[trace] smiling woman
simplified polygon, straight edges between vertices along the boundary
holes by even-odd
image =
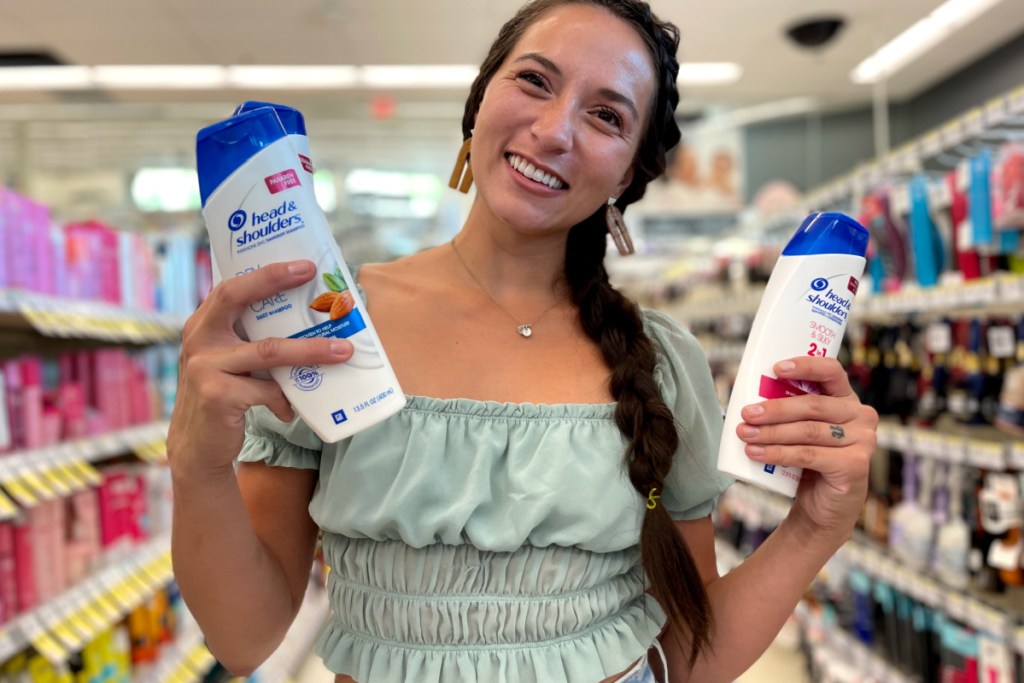
[[[692,335],[664,315],[640,309],[610,285],[604,263],[609,228],[621,230],[618,213],[643,196],[681,136],[675,120],[678,32],[639,0],[538,0],[523,7],[500,31],[470,90],[462,123],[465,144],[453,180],[477,189],[463,228],[452,242],[394,262],[364,266],[357,275],[368,309],[409,401],[400,413],[339,443],[323,443],[285,407],[275,389],[248,374],[260,364],[307,365],[346,362],[352,351],[290,340],[257,349],[229,333],[239,307],[311,277],[306,263],[275,264],[223,283],[189,322],[183,343],[182,376],[169,442],[175,485],[176,575],[216,657],[240,674],[254,669],[279,643],[301,600],[318,529],[328,563],[332,614],[317,650],[340,683],[731,681],[764,651],[817,571],[852,528],[864,491],[873,417],[856,403],[839,365],[820,358],[799,358],[785,377],[820,382],[831,395],[767,402],[744,414],[742,429],[771,424],[748,441],[782,461],[799,456],[811,473],[788,521],[739,570],[718,578],[710,516],[717,496],[731,482],[713,466],[723,422],[706,360]],[[845,439],[806,445],[811,420],[843,428]]]

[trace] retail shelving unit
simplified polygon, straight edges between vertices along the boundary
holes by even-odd
[[[742,234],[763,236],[765,245],[780,246],[809,211],[836,210],[852,213],[866,193],[887,184],[894,213],[907,213],[906,181],[915,174],[949,173],[967,158],[1009,135],[1019,140],[1024,127],[1024,90],[1023,86],[964,115],[806,195],[798,209],[745,228]],[[883,590],[890,590],[987,639],[1024,662],[1024,589],[1012,586],[1002,593],[981,590],[965,579],[956,583],[904,549],[887,547],[865,532],[858,532],[823,570],[818,587],[829,591],[852,570]],[[968,321],[991,322],[1012,331],[1007,320],[1024,317],[1024,274],[999,272],[969,281],[947,276],[934,287],[922,287],[907,282],[899,292],[875,294],[862,287],[851,312],[851,333],[899,328],[911,322],[916,334],[928,335],[930,328],[966,325]],[[947,419],[918,424],[884,416],[878,431],[879,458],[891,452],[915,464],[975,475],[1024,472],[1024,441],[996,428]],[[744,335],[764,293],[763,285],[695,285],[682,300],[664,305],[668,313],[694,328],[713,368],[726,380],[738,365],[744,349]],[[813,600],[801,604],[797,612],[813,669],[830,671],[828,680],[902,682],[920,680],[885,657],[885,647],[872,647],[824,616]],[[792,501],[738,482],[721,499],[728,511],[759,532],[744,542],[748,546],[738,552],[724,535],[718,544],[724,566],[733,566],[786,516]],[[1005,350],[989,356],[996,368],[1008,368],[1024,341],[1019,337]],[[929,207],[944,212],[951,204],[947,186],[929,187]],[[949,350],[937,352],[926,335],[915,347],[932,354],[945,354],[944,364],[951,365]],[[974,357],[975,374],[997,375]]]
[[[137,544],[112,546],[93,564],[95,568],[86,578],[66,588],[63,592],[0,625],[0,664],[27,649],[37,652],[58,669],[78,651],[173,581],[169,535],[161,535]],[[177,341],[183,321],[179,317],[149,312],[135,312],[96,302],[77,301],[20,291],[0,290],[0,346],[12,352],[45,352],[115,345],[139,346]],[[15,519],[41,503],[68,496],[100,484],[102,478],[97,466],[108,460],[133,456],[155,467],[165,466],[168,422],[159,420],[88,437],[64,441],[42,448],[12,452],[0,456],[0,519]],[[159,666],[155,667],[145,683],[182,683],[199,680],[214,663],[200,636],[192,632],[166,649]]]

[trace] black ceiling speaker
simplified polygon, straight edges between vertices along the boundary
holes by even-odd
[[[822,47],[833,41],[845,24],[845,19],[838,16],[824,16],[801,20],[789,26],[786,30],[786,34],[793,43],[802,48],[809,49],[814,49]]]
[[[19,50],[8,51],[0,50],[0,67],[52,66],[59,66],[65,63],[50,52],[44,51],[31,51]]]

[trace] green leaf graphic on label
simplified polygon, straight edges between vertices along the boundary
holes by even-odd
[[[322,276],[328,288],[335,292],[339,292],[344,291],[345,287],[343,280],[330,273],[323,273]]]
[[[348,289],[347,283],[340,270],[337,266],[335,270],[335,275],[337,279],[340,284],[341,288],[342,289],[338,291],[347,291]]]

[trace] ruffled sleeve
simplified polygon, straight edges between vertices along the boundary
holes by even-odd
[[[297,416],[290,424],[277,419],[271,411],[264,406],[256,406],[247,411],[245,437],[241,452],[237,459],[241,462],[264,462],[270,466],[287,467],[301,469],[319,469],[323,443],[309,427]]]
[[[655,379],[667,404],[676,417],[680,441],[661,501],[674,519],[683,520],[704,517],[712,512],[718,495],[732,483],[733,478],[716,470],[717,456],[724,423],[723,413],[716,396],[710,371],[705,354],[694,336],[670,317],[657,311],[644,310],[645,329],[655,344],[658,355]]]

